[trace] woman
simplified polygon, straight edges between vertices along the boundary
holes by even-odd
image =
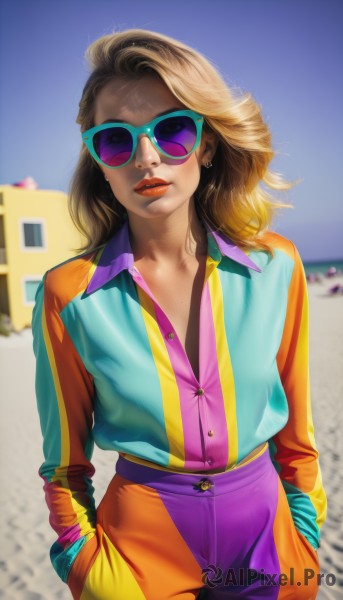
[[[88,55],[93,70],[83,91],[78,119],[84,143],[71,188],[71,214],[88,239],[86,253],[48,271],[39,289],[33,318],[34,346],[37,359],[37,396],[44,441],[45,461],[41,467],[51,524],[59,536],[50,553],[53,565],[76,599],[118,600],[215,598],[315,598],[317,590],[319,529],[325,517],[326,501],[321,481],[308,392],[306,283],[299,255],[291,242],[267,230],[275,204],[260,183],[278,190],[283,184],[267,170],[272,156],[270,134],[251,96],[234,97],[213,67],[199,53],[168,37],[143,30],[131,30],[103,37],[90,46]],[[93,439],[100,448],[119,451],[116,474],[96,511],[91,480]]]

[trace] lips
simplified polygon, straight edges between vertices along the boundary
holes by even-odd
[[[143,191],[156,188],[159,187],[164,187],[170,185],[168,182],[159,178],[153,178],[149,179],[144,179],[140,181],[134,189],[136,191]]]

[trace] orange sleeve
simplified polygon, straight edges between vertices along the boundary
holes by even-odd
[[[302,263],[298,252],[292,244],[294,266],[289,288],[286,318],[281,342],[277,357],[278,370],[287,397],[289,412],[288,422],[283,429],[274,436],[271,442],[271,454],[285,490],[295,524],[315,548],[319,547],[320,535],[320,528],[326,517],[326,497],[322,482],[321,472],[318,459],[318,451],[315,443],[310,392],[309,369],[309,315],[307,283]]]
[[[71,566],[81,548],[95,533],[95,509],[91,478],[95,470],[90,461],[93,450],[93,441],[91,436],[93,413],[93,380],[87,372],[60,316],[62,307],[58,297],[51,288],[50,279],[54,280],[53,272],[46,275],[37,292],[32,324],[36,362],[36,393],[43,439],[44,461],[38,472],[43,479],[46,500],[50,513],[50,524],[59,536],[51,549],[51,558],[54,568],[62,579],[66,581]]]

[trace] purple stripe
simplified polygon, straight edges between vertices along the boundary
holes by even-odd
[[[107,243],[101,256],[99,262],[87,288],[87,293],[91,293],[106,284],[123,270],[127,270],[131,271],[134,261],[128,233],[128,224],[126,221],[119,231]]]
[[[212,469],[220,468],[225,468],[228,462],[228,434],[224,402],[217,359],[216,339],[211,301],[209,284],[207,282],[204,288],[201,302],[200,317],[200,371],[202,374],[202,380],[205,393],[200,399],[200,405],[204,413],[204,425],[206,422],[206,429],[204,432],[204,438],[207,451],[206,454],[209,457],[215,456],[215,459],[211,466]],[[214,431],[213,437],[208,436],[209,429]]]
[[[278,503],[278,476],[271,461],[263,476],[242,488],[236,493],[229,496],[221,496],[217,498],[216,509],[216,521],[221,524],[221,529],[218,533],[216,542],[217,560],[216,564],[221,566],[224,571],[229,567],[233,566],[237,580],[239,575],[239,569],[243,568],[247,573],[248,569],[267,574],[280,574],[280,565],[274,537],[273,527]],[[274,599],[278,597],[280,588],[277,586],[263,587],[263,596],[257,593],[256,597]],[[247,586],[247,593],[244,598],[255,597],[253,591],[261,587],[261,583],[257,580]],[[221,531],[227,531],[230,536],[230,543],[228,543],[228,536],[220,535]],[[247,465],[254,469],[255,461],[253,461]]]
[[[59,536],[58,541],[62,546],[63,547],[65,547],[68,543],[68,545],[76,541],[81,537],[80,534],[80,524],[76,524],[72,526],[65,529],[63,529],[63,533]]]
[[[212,236],[216,242],[219,249],[222,255],[226,256],[239,263],[258,272],[261,272],[261,270],[247,255],[226,236],[222,233],[218,231],[214,231],[207,227],[207,230]]]

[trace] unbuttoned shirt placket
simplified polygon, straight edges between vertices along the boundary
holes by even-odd
[[[202,456],[202,460],[204,464],[204,469],[210,469],[214,461],[212,449],[214,444],[215,432],[211,425],[211,419],[207,404],[208,403],[206,394],[207,384],[207,374],[210,368],[209,361],[216,361],[216,356],[209,356],[203,345],[207,343],[204,337],[204,323],[206,319],[212,319],[212,315],[206,313],[203,300],[205,290],[208,285],[208,279],[221,260],[221,256],[218,251],[216,259],[210,256],[207,259],[205,276],[200,306],[199,325],[199,380],[195,375],[185,350],[172,324],[158,303],[144,279],[136,267],[129,269],[134,282],[147,294],[154,304],[156,312],[164,317],[156,320],[167,347],[175,374],[187,379],[187,383],[193,392],[193,396],[197,398],[198,404],[198,422],[200,427],[201,441],[202,447],[198,449]],[[182,358],[182,365],[178,359],[172,359],[177,356]]]

